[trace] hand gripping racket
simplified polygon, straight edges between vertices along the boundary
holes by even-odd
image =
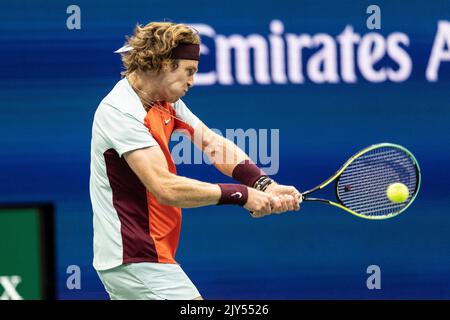
[[[368,147],[360,151],[353,156],[331,177],[316,187],[302,193],[303,201],[320,202],[335,206],[361,218],[377,220],[386,219],[396,216],[407,209],[415,199],[420,187],[420,168],[413,154],[403,147],[399,145],[388,143],[380,143]],[[406,201],[400,203],[392,202],[387,196],[387,188],[393,183],[402,183],[408,188],[409,194]],[[309,197],[313,193],[322,189],[335,180],[335,194],[338,202],[323,199]]]

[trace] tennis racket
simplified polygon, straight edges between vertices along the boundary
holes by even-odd
[[[342,209],[356,216],[367,219],[378,220],[395,217],[407,209],[415,199],[419,190],[421,177],[419,165],[412,153],[402,146],[390,143],[379,143],[368,147],[360,151],[353,156],[332,176],[316,187],[302,193],[303,201],[322,202]],[[409,194],[405,202],[398,203],[392,202],[387,196],[387,188],[393,183],[403,183],[408,188]],[[310,195],[324,188],[334,181],[335,187],[336,202],[326,199],[309,197]]]

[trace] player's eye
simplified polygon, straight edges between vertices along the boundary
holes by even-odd
[[[188,69],[188,75],[191,76],[195,74],[195,70],[193,69]]]

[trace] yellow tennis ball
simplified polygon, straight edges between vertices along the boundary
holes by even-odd
[[[395,203],[400,203],[404,202],[408,199],[409,193],[409,191],[406,185],[402,183],[393,183],[388,186],[387,191],[387,196],[389,200]]]

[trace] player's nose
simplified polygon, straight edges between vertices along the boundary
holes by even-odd
[[[187,84],[188,88],[191,88],[194,84],[194,77],[192,76],[188,78]]]

